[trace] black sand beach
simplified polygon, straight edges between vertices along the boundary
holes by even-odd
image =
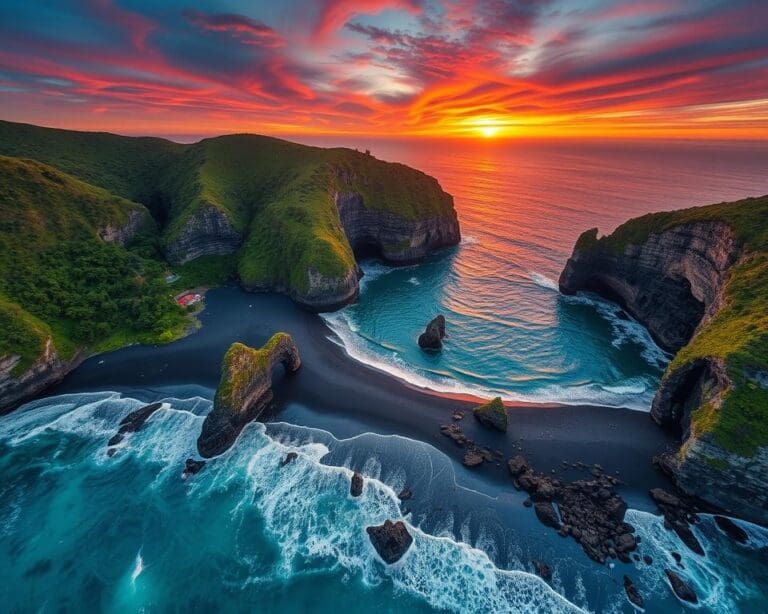
[[[415,388],[385,373],[349,358],[341,347],[329,339],[333,334],[318,316],[299,309],[283,296],[247,294],[234,286],[209,291],[201,318],[202,328],[186,338],[166,346],[134,346],[88,359],[48,395],[110,389],[150,402],[168,396],[200,396],[212,398],[218,380],[221,357],[234,340],[258,347],[277,330],[291,333],[302,355],[303,366],[297,374],[289,377],[275,373],[275,411],[271,419],[329,430],[339,437],[348,437],[364,432],[401,435],[430,443],[460,463],[462,449],[440,433],[439,426],[451,422],[454,410],[469,410],[473,400],[451,398]],[[587,406],[517,405],[510,407],[508,433],[496,433],[480,427],[469,413],[460,424],[467,435],[482,445],[503,451],[505,458],[522,453],[537,470],[571,473],[562,469],[562,461],[598,463],[611,473],[617,472],[625,483],[623,494],[634,507],[654,509],[645,493],[652,487],[669,483],[652,465],[651,458],[672,444],[672,437],[656,426],[647,413],[624,409]],[[498,479],[509,479],[505,466],[487,463],[478,470]]]

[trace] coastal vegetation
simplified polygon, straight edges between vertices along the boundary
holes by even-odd
[[[141,207],[38,162],[0,156],[0,340],[0,356],[19,356],[13,374],[21,373],[39,358],[49,338],[59,356],[69,359],[79,347],[100,350],[139,341],[147,343],[172,340],[182,334],[187,318],[171,299],[171,293],[163,281],[165,266],[162,262],[125,247],[116,241],[106,241],[99,235],[111,229],[117,233],[134,219],[138,221],[137,233],[147,235],[150,243],[154,225]]]

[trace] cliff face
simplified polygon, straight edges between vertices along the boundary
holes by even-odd
[[[115,243],[123,246],[127,245],[146,224],[153,224],[151,216],[147,210],[138,208],[129,212],[127,222],[121,225],[113,224],[108,224],[99,230],[98,234],[103,241]]]
[[[206,204],[188,218],[181,230],[174,234],[166,243],[166,255],[169,261],[174,264],[183,264],[202,256],[211,255],[225,255],[234,253],[239,247],[243,240],[242,235],[236,231],[225,213],[213,205]]]
[[[28,399],[40,393],[47,388],[59,382],[71,371],[82,362],[85,356],[78,354],[69,361],[60,358],[56,352],[51,339],[47,339],[42,355],[29,368],[19,375],[14,375],[13,370],[19,360],[19,356],[12,356],[0,357],[0,414],[9,411]]]
[[[301,362],[298,350],[290,336],[285,333],[277,333],[260,349],[254,349],[239,343],[232,344],[224,357],[220,382],[216,392],[213,408],[205,420],[197,443],[199,453],[206,458],[221,454],[229,448],[246,425],[260,416],[272,399],[272,369],[278,364],[282,364],[287,373],[292,373],[299,369]]]
[[[397,264],[405,264],[415,262],[422,259],[432,251],[440,248],[458,244],[460,240],[460,231],[457,217],[454,210],[447,211],[445,215],[416,220],[410,220],[389,211],[367,207],[364,202],[362,196],[354,192],[337,193],[334,198],[340,221],[350,245],[355,252],[369,250],[374,250],[386,261]]]
[[[660,425],[674,429],[680,435],[681,449],[658,459],[680,488],[730,513],[763,524],[768,524],[768,441],[764,440],[768,419],[768,379],[764,304],[760,284],[765,282],[764,236],[754,230],[761,222],[767,199],[748,199],[742,202],[649,216],[633,220],[608,237],[598,239],[596,228],[582,234],[560,278],[561,292],[592,291],[619,303],[648,329],[662,348],[678,353],[668,368],[652,404],[651,417]]]
[[[731,228],[725,223],[715,221],[686,224],[658,234],[652,234],[640,245],[627,244],[621,252],[612,245],[602,245],[596,241],[596,229],[582,235],[560,278],[559,284],[562,292],[569,294],[582,290],[593,291],[619,303],[634,317],[645,325],[659,345],[669,351],[677,351],[688,343],[700,323],[718,310],[729,268],[736,262],[740,251]]]

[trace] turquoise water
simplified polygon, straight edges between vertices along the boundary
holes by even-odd
[[[540,525],[520,504],[522,495],[483,483],[477,473],[468,478],[456,476],[449,459],[422,442],[368,434],[340,442],[326,432],[280,424],[251,424],[228,453],[210,462],[198,476],[182,480],[183,459],[194,454],[194,444],[210,400],[169,398],[141,431],[127,438],[113,458],[106,455],[106,444],[122,417],[143,404],[113,392],[60,396],[31,404],[0,421],[0,598],[5,612],[94,611],[120,612],[209,611],[337,612],[340,605],[353,612],[525,612],[630,611],[620,583],[623,573],[632,573],[652,612],[679,611],[658,566],[619,565],[614,569],[589,563],[572,540],[563,540]],[[742,522],[751,539],[745,547],[731,544],[707,517],[695,530],[708,552],[704,560],[686,551],[655,515],[630,510],[627,517],[642,538],[641,551],[673,566],[670,549],[683,553],[684,575],[694,583],[706,611],[758,611],[768,580],[768,531]],[[365,526],[403,517],[416,541],[404,558],[392,567],[383,566],[365,536]],[[554,569],[552,588],[526,570],[531,556],[545,556]],[[367,478],[362,496],[355,500],[348,495],[351,464],[363,467]],[[403,513],[395,494],[406,484],[417,494]],[[299,453],[297,460],[282,468],[279,464],[289,450]]]
[[[462,244],[417,267],[390,269],[373,262],[364,265],[365,281],[359,303],[326,318],[351,355],[418,385],[446,392],[463,392],[483,396],[499,394],[510,401],[585,403],[648,410],[667,358],[640,325],[627,319],[617,307],[589,296],[563,297],[557,293],[557,280],[580,232],[595,226],[607,233],[627,219],[649,212],[737,199],[768,193],[768,147],[761,143],[498,144],[449,143],[438,146],[416,142],[349,143],[371,149],[376,156],[412,164],[437,177],[445,189],[454,195],[463,235]],[[440,355],[425,354],[416,345],[417,336],[438,312],[446,315],[449,338]]]

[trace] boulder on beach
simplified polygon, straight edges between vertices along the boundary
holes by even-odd
[[[375,526],[370,526],[366,528],[370,540],[380,557],[388,564],[392,564],[400,560],[410,547],[413,541],[412,537],[407,530],[405,524],[401,521],[393,522],[387,519],[383,525]]]
[[[220,381],[216,391],[213,408],[204,421],[197,444],[200,455],[207,458],[221,454],[229,448],[246,425],[259,417],[272,399],[272,370],[278,364],[282,364],[288,374],[298,370],[301,364],[299,353],[290,335],[283,333],[275,333],[260,350],[252,348],[240,343],[233,343],[225,354],[222,364]]]
[[[473,413],[480,423],[486,426],[491,427],[503,432],[507,431],[507,418],[506,409],[502,401],[501,397],[497,397],[486,403],[473,408]]]
[[[420,335],[418,339],[418,344],[422,349],[431,350],[440,350],[442,347],[442,341],[446,335],[445,330],[445,319],[443,315],[437,315],[426,327],[425,332]]]

